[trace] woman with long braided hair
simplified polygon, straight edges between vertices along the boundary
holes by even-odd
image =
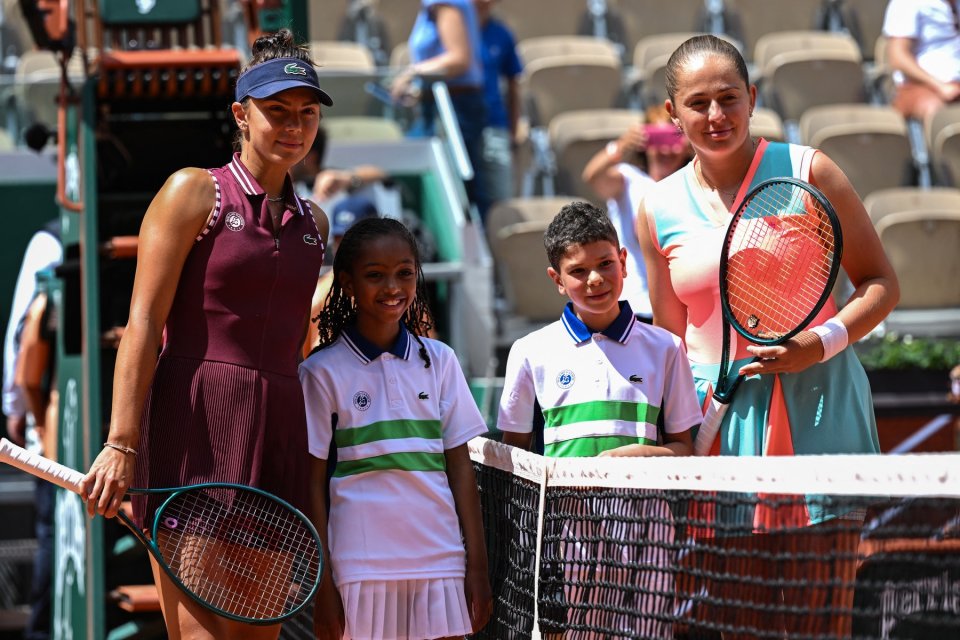
[[[422,268],[415,238],[401,222],[388,218],[367,218],[356,223],[345,233],[334,259],[333,285],[318,320],[319,345],[299,368],[305,398],[312,469],[313,514],[333,570],[321,584],[315,614],[315,632],[319,639],[416,639],[461,638],[480,629],[490,616],[492,605],[476,481],[466,446],[468,440],[487,431],[452,348],[425,335],[433,325],[424,290]],[[329,484],[329,519],[327,515],[327,467],[334,445],[337,457]]]

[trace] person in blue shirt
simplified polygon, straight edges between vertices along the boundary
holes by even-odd
[[[473,0],[481,27],[482,47],[481,51],[484,68],[484,95],[487,111],[487,126],[483,132],[483,172],[486,182],[486,191],[492,203],[512,197],[513,191],[512,153],[517,141],[517,130],[520,112],[519,76],[522,71],[522,64],[516,51],[515,38],[510,28],[492,15],[493,7],[499,0]]]
[[[476,205],[481,217],[485,216],[490,202],[485,190],[485,181],[482,174],[482,137],[487,118],[483,92],[484,76],[481,54],[481,39],[477,15],[471,0],[422,0],[421,7],[408,40],[411,64],[394,78],[390,93],[400,102],[409,103],[416,95],[417,80],[422,77],[442,78],[448,88],[462,138],[475,175],[466,185],[468,198]],[[424,88],[419,95],[422,104],[425,133],[432,134],[435,109],[432,100],[432,92]]]

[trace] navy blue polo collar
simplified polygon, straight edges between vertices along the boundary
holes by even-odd
[[[405,326],[401,325],[399,334],[393,346],[388,350],[382,349],[365,338],[360,334],[355,325],[351,324],[343,329],[342,335],[347,346],[365,365],[385,353],[389,353],[401,359],[408,359],[410,355],[410,345],[411,341],[409,333]]]
[[[571,302],[567,302],[561,317],[561,321],[572,339],[578,344],[590,340],[593,333],[600,333],[612,340],[622,343],[626,342],[634,325],[637,321],[628,301],[619,301],[620,311],[616,319],[607,327],[599,332],[594,332],[583,323],[576,315]]]

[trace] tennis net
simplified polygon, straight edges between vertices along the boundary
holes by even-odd
[[[551,459],[520,451],[480,437],[469,444],[480,490],[495,605],[493,618],[477,637],[494,640],[644,638],[711,639],[960,638],[960,454],[937,454],[893,456],[820,456],[749,458],[657,458]]]

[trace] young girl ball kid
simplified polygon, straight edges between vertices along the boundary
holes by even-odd
[[[356,223],[343,237],[334,261],[334,281],[325,307],[318,317],[319,345],[299,369],[306,402],[314,516],[333,573],[326,571],[316,600],[315,629],[318,638],[363,640],[460,638],[483,627],[492,609],[478,494],[466,442],[487,431],[452,349],[438,341],[423,337],[433,324],[423,291],[423,277],[415,238],[398,220],[374,217]],[[327,469],[332,447],[337,453],[329,484],[329,517],[327,509]]]

